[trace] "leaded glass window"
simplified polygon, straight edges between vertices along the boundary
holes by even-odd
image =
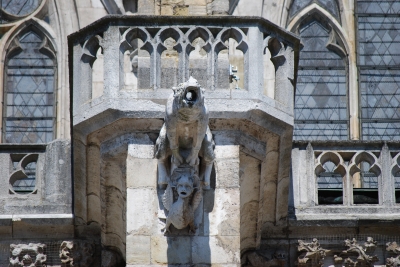
[[[383,1],[375,0],[357,0],[358,50],[358,63],[360,79],[361,109],[361,114],[362,138],[365,140],[400,140],[400,77],[399,73],[400,69],[400,2],[397,0],[387,0]]]
[[[289,11],[289,22],[303,9],[309,5],[313,3],[316,3],[329,12],[339,21],[340,21],[340,13],[338,4],[336,0],[293,0],[290,6]]]
[[[330,31],[327,26],[314,19],[300,26],[299,35],[304,46],[300,53],[300,57],[295,100],[295,121],[294,140],[344,140],[348,138],[347,107],[346,63],[340,56],[327,48],[327,44],[329,43]]]
[[[51,58],[50,53],[45,53],[48,48],[46,46],[45,37],[42,37],[33,31],[28,31],[19,38],[13,51],[17,51],[7,56],[4,95],[3,128],[3,141],[7,143],[46,143],[51,141],[54,137],[54,123],[55,119],[54,96],[55,74],[55,67],[54,58]]]
[[[36,10],[39,6],[42,0],[0,0],[0,23],[8,23],[14,20],[21,18],[30,14]]]

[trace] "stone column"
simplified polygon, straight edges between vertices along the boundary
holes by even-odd
[[[132,144],[128,146],[127,167],[127,197],[126,201],[127,205],[126,222],[127,222],[126,245],[126,260],[127,266],[146,265],[151,263],[151,243],[152,237],[156,232],[158,220],[157,216],[158,212],[157,191],[157,161],[154,157],[154,145],[148,145]]]
[[[104,56],[104,64],[108,65],[104,67],[104,82],[103,80],[104,88],[104,96],[110,98],[114,98],[118,96],[120,86],[119,84],[120,80],[119,76],[120,74],[120,70],[119,66],[120,64],[119,49],[120,35],[118,27],[110,27],[104,34],[104,39],[102,43],[103,50]],[[111,68],[107,66],[116,66]]]

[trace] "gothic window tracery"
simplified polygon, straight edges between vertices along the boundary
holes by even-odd
[[[289,18],[288,22],[289,22],[302,10],[313,3],[315,3],[320,6],[324,9],[326,10],[334,17],[339,21],[340,21],[340,11],[339,6],[337,0],[293,0],[290,6],[288,18]]]
[[[328,49],[327,47],[332,39],[333,30],[316,18],[311,18],[301,24],[299,28],[299,33],[303,46],[300,57],[295,99],[295,121],[294,140],[344,140],[348,138],[347,107],[347,95],[346,64],[345,60],[338,54]]]
[[[54,93],[55,79],[55,58],[47,39],[40,31],[32,27],[18,36],[13,42],[6,57],[5,72],[4,97],[3,120],[3,142],[8,143],[45,143],[49,142],[54,138],[55,110],[55,97]]]

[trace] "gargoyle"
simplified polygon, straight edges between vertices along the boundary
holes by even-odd
[[[208,125],[209,119],[207,108],[204,102],[204,90],[192,76],[188,81],[173,89],[174,92],[168,100],[166,107],[166,113],[165,120],[156,143],[156,151],[155,155],[158,160],[158,169],[159,175],[158,184],[163,187],[168,184],[169,177],[173,170],[183,164],[186,164],[198,170],[199,160],[199,155],[202,159],[201,165],[205,168],[199,169],[200,177],[204,184],[204,189],[210,189],[210,178],[213,162],[215,157],[213,152],[214,144],[211,132]],[[172,159],[170,172],[167,171],[169,164],[168,159],[172,154]]]
[[[164,234],[168,233],[171,224],[178,229],[183,229],[189,225],[189,233],[195,233],[197,227],[194,222],[194,213],[202,199],[202,192],[201,187],[196,187],[198,184],[198,178],[193,169],[189,167],[183,167],[175,169],[171,177],[171,181],[168,185],[163,197],[163,205],[169,212],[166,221],[166,225],[164,230]],[[174,198],[174,190],[178,196],[176,200]]]

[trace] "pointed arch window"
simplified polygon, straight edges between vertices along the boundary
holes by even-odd
[[[301,10],[310,5],[314,3],[315,3],[320,6],[327,11],[340,22],[340,10],[339,5],[337,0],[292,0],[289,10],[288,22],[290,22]]]
[[[54,94],[56,68],[54,51],[44,35],[38,30],[31,28],[22,32],[13,42],[6,57],[5,72],[4,97],[3,118],[3,142],[8,143],[47,143],[54,139],[54,130],[56,114],[55,113],[55,92]]]
[[[324,24],[318,18],[312,18],[300,24],[299,33],[303,47],[300,53],[300,57],[295,100],[295,121],[294,140],[343,140],[348,139],[347,98],[346,63],[342,55],[332,51],[338,48],[334,31]]]

